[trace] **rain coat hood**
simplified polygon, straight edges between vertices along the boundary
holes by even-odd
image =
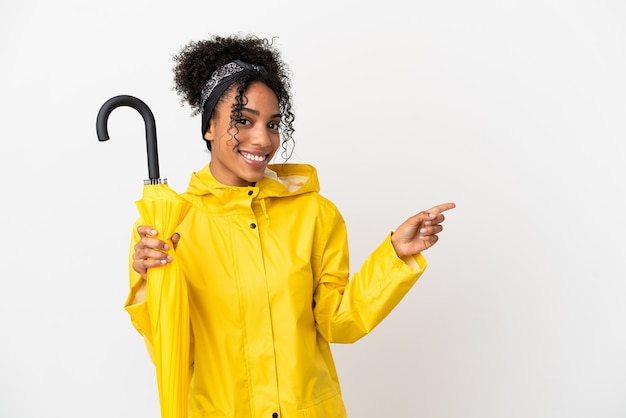
[[[190,348],[189,418],[225,417],[236,418],[321,417],[344,418],[346,413],[329,343],[352,343],[368,333],[387,316],[418,279],[427,265],[420,254],[408,261],[397,258],[388,236],[365,261],[359,271],[350,279],[347,236],[344,220],[335,206],[320,194],[316,171],[312,166],[300,164],[271,165],[264,178],[252,187],[233,187],[220,184],[206,167],[192,176],[188,190],[181,196],[192,204],[192,208],[177,229],[181,237],[174,255],[187,282],[192,338]],[[133,303],[139,276],[131,270],[131,290],[126,307],[136,328],[146,337],[144,330],[150,320],[142,303]],[[139,238],[135,232],[131,248]],[[150,352],[150,340],[145,338]]]
[[[278,164],[268,166],[263,178],[255,185],[259,188],[258,198],[261,199],[269,197],[284,197],[313,192],[319,192],[320,188],[316,169],[310,165],[302,164]],[[222,184],[214,178],[207,165],[202,171],[193,173],[186,193],[190,195],[200,196],[211,194],[219,196],[223,203],[228,203],[233,195],[229,192],[235,192],[242,187],[227,186]]]

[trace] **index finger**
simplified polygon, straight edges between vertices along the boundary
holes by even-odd
[[[149,226],[143,225],[141,225],[137,227],[137,231],[140,236],[142,238],[148,235],[155,236],[157,235],[157,231],[153,228]]]
[[[432,215],[436,215],[448,210],[452,209],[456,207],[455,203],[451,202],[447,202],[449,203],[445,203],[437,205],[428,210],[427,213],[431,214]]]

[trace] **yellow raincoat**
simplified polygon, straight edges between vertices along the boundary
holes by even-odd
[[[190,354],[189,418],[225,417],[232,418],[319,418],[343,418],[346,414],[329,343],[352,343],[368,333],[387,316],[417,280],[427,265],[421,254],[404,261],[397,257],[388,236],[350,280],[347,237],[345,223],[337,208],[320,194],[316,171],[312,166],[300,164],[271,165],[264,178],[253,187],[233,187],[220,184],[211,174],[208,166],[193,175],[187,192],[181,196],[194,205],[178,228],[181,238],[174,254],[188,283],[192,339]],[[131,304],[142,278],[131,269],[131,290],[126,306],[134,326],[145,336],[150,324],[145,303]],[[132,246],[139,239],[135,231]]]

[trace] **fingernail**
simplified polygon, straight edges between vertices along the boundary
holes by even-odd
[[[422,228],[421,230],[420,228],[420,233],[422,233],[422,234],[426,232],[426,228]]]
[[[157,235],[157,231],[155,230],[151,230],[150,234],[155,236]]]
[[[429,214],[429,215],[431,218],[435,218],[436,216],[436,214],[430,213]]]
[[[174,259],[172,257],[168,255],[167,258],[167,262],[170,262]]]
[[[165,249],[163,250],[167,250],[165,251],[169,250],[169,245],[166,243],[163,248]]]
[[[430,226],[431,225],[431,221],[425,221],[425,223],[424,221],[425,225]]]
[[[167,260],[161,260],[161,264],[166,264],[167,262]]]

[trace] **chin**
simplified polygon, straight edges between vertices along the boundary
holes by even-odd
[[[264,176],[264,170],[263,172],[251,174],[246,175],[241,177],[244,181],[250,184],[253,184],[261,180]]]

